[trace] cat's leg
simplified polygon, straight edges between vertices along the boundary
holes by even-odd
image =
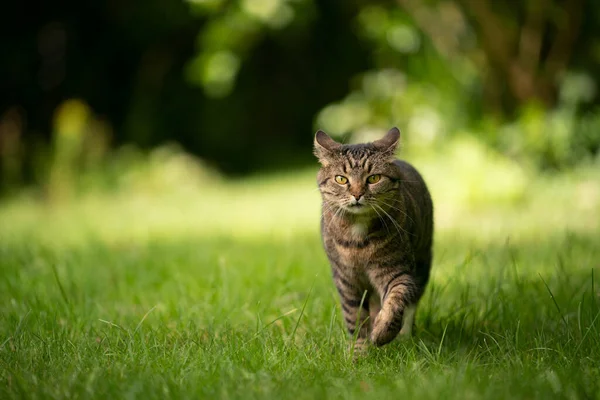
[[[369,333],[373,331],[372,330],[374,326],[374,322],[377,316],[381,309],[381,301],[378,295],[375,291],[371,291],[371,294],[369,300],[369,316],[370,314],[369,323]]]
[[[338,291],[345,323],[348,332],[352,338],[356,337],[354,344],[354,348],[359,350],[366,347],[369,336],[370,327],[369,324],[369,293],[359,289],[357,285],[353,285],[350,279],[346,278],[338,271],[334,268],[334,282]]]
[[[406,338],[410,338],[412,334],[412,330],[414,326],[414,320],[416,312],[417,306],[416,304],[411,304],[405,308],[403,317],[402,326],[400,332],[400,336]]]
[[[368,341],[370,329],[369,312],[369,305],[368,298],[364,298],[359,292],[345,292],[343,293],[338,289],[340,293],[342,311],[347,330],[352,339],[356,338],[354,345],[355,349],[362,349],[366,347]]]
[[[370,335],[371,341],[377,346],[382,346],[392,341],[398,334],[403,326],[410,330],[414,321],[414,314],[416,310],[416,303],[420,295],[421,290],[414,277],[408,271],[409,269],[397,268],[391,271],[382,273],[376,269],[372,270],[370,274],[370,279],[377,289],[382,299],[382,307],[374,322],[372,331]],[[407,320],[403,325],[403,320],[405,316]]]
[[[429,281],[432,259],[431,247],[425,253],[422,258],[416,261],[416,276],[421,288],[425,287]],[[405,307],[402,326],[399,334],[404,338],[410,338],[415,324],[414,321],[418,303],[416,302]]]

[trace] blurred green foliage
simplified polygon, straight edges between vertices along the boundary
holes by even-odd
[[[430,1],[400,0],[395,2],[354,2],[355,12],[348,22],[369,55],[371,68],[355,76],[345,97],[322,108],[317,116],[315,126],[341,138],[351,134],[351,140],[365,140],[398,123],[407,129],[410,140],[425,146],[441,143],[465,128],[506,155],[535,168],[563,168],[597,156],[600,143],[599,108],[589,107],[597,102],[596,83],[592,77],[600,59],[597,51],[582,58],[582,53],[600,44],[591,34],[595,31],[583,14],[586,8],[596,8],[591,4],[530,0],[514,4],[486,1]],[[190,80],[201,85],[210,96],[221,97],[231,94],[240,67],[260,36],[278,31],[292,24],[306,30],[308,10],[315,11],[315,3],[308,0],[267,0],[227,2],[190,1],[195,8],[211,15],[211,21],[200,34],[201,50],[188,69]],[[583,70],[575,73],[569,70],[575,59]]]
[[[393,0],[331,2],[323,0],[190,0],[181,2],[136,0],[129,3],[99,2],[92,4],[69,2],[43,7],[35,19],[17,5],[8,6],[5,16],[7,34],[0,37],[8,61],[0,66],[0,181],[5,191],[29,183],[42,183],[57,197],[82,170],[112,168],[115,149],[131,143],[143,152],[174,141],[216,170],[234,174],[299,166],[314,162],[310,149],[314,130],[322,129],[344,141],[370,140],[393,125],[400,126],[407,149],[418,154],[470,147],[487,148],[508,163],[530,170],[565,169],[581,163],[598,163],[600,150],[600,105],[596,77],[600,71],[600,4],[587,1],[530,0],[519,2],[483,0]],[[64,131],[71,106],[85,110],[85,119],[70,133]]]

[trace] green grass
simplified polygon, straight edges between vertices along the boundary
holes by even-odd
[[[462,189],[449,184],[444,172],[426,174],[438,209],[433,278],[419,309],[414,339],[395,342],[353,362],[328,267],[318,234],[318,195],[314,189],[313,170],[307,173],[163,191],[124,191],[117,194],[93,193],[68,203],[50,206],[21,197],[0,206],[0,398],[290,398],[294,399],[469,398],[600,398],[600,308],[598,271],[600,256],[600,173],[583,171],[552,177],[537,177],[518,200],[488,201],[475,205],[452,200],[436,187]]]

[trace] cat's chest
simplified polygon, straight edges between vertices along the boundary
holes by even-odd
[[[335,250],[338,255],[343,265],[347,268],[363,270],[369,263],[374,255],[372,241],[369,235],[367,224],[358,223],[347,226],[343,231],[338,233],[334,239]]]

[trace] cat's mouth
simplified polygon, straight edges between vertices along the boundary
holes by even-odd
[[[347,210],[351,212],[352,213],[362,213],[369,208],[365,205],[357,202],[357,203],[350,204],[346,206]]]

